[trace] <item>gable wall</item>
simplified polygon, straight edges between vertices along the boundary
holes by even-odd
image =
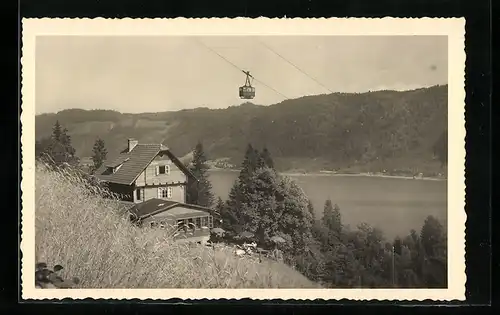
[[[163,155],[159,154],[155,158],[141,174],[137,179],[135,183],[136,187],[142,187],[146,185],[154,185],[180,183],[187,183],[187,177],[170,159],[167,155]],[[160,165],[169,165],[170,169],[170,173],[166,174],[156,175],[156,166]]]

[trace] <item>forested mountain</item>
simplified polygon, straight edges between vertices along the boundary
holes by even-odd
[[[447,85],[401,92],[395,91],[380,91],[354,94],[344,93],[310,96],[289,100],[270,106],[261,106],[248,103],[223,109],[199,108],[174,112],[127,114],[105,110],[88,111],[77,109],[64,110],[56,114],[43,114],[36,117],[36,139],[49,136],[56,121],[67,128],[77,155],[81,157],[90,156],[97,136],[104,140],[110,157],[124,146],[127,138],[132,137],[144,143],[157,143],[161,141],[172,149],[175,154],[182,157],[190,152],[198,141],[202,142],[209,159],[228,158],[234,165],[239,165],[248,142],[258,148],[267,147],[274,157],[277,168],[282,170],[299,169],[307,171],[320,170],[350,169],[354,171],[376,171],[400,169],[436,174],[447,161]]]

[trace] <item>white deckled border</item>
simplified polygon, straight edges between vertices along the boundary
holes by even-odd
[[[464,300],[466,279],[465,268],[465,113],[465,18],[428,18],[414,19],[386,18],[378,19],[356,18],[304,19],[234,18],[188,19],[184,18],[168,19],[58,19],[22,19],[22,112],[21,116],[22,130],[22,179],[21,183],[22,195],[22,299],[60,299],[65,298],[82,299],[86,298],[103,299],[235,299],[249,298],[254,299],[285,299],[308,300],[324,299],[381,300],[437,300],[441,301]],[[50,36],[163,36],[258,35],[262,36],[277,35],[303,36],[334,35],[362,35],[366,36],[385,35],[448,35],[448,157],[448,289],[74,289],[68,290],[34,289],[35,219],[35,46],[36,36]]]

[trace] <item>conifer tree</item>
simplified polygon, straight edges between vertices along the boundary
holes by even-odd
[[[336,203],[334,207],[330,199],[327,199],[324,206],[324,211],[322,220],[324,225],[331,231],[335,233],[337,236],[340,235],[342,227],[340,211],[340,209]]]
[[[52,135],[52,139],[56,141],[56,142],[60,142],[62,137],[62,128],[58,120],[57,120],[53,127]]]
[[[261,154],[256,148],[255,151],[255,170],[261,169],[261,168],[265,167],[265,162],[262,155]]]
[[[309,198],[308,203],[308,210],[311,215],[312,219],[312,223],[316,222],[314,221],[316,220],[314,207],[312,202]]]
[[[106,160],[107,154],[107,149],[106,151],[104,140],[97,138],[95,142],[93,149],[93,154],[92,158],[93,162],[93,169],[94,171],[100,168],[105,160]]]
[[[261,155],[263,159],[266,166],[270,168],[274,168],[274,163],[273,159],[272,159],[269,151],[266,146],[265,148],[264,146],[263,152],[262,150],[262,155]]]
[[[215,208],[220,213],[221,211],[224,207],[224,202],[221,197],[218,197],[217,200]]]
[[[443,227],[439,221],[433,216],[428,216],[426,219],[421,231],[420,238],[422,244],[426,255],[433,257],[443,256],[441,249],[445,241],[445,235]]]
[[[43,139],[36,144],[38,144],[36,148],[38,156],[43,157],[49,156],[49,161],[47,162],[53,163],[57,166],[61,165],[65,163],[71,164],[75,165],[78,161],[78,159],[75,155],[76,152],[71,143],[71,138],[68,133],[67,129],[62,127],[58,120],[53,126],[51,138]]]
[[[243,221],[241,218],[241,206],[246,199],[246,193],[249,182],[250,179],[256,169],[256,160],[255,151],[251,144],[248,144],[244,158],[242,162],[241,169],[238,177],[230,190],[223,217],[223,222],[228,225],[226,228],[230,227],[235,231],[240,229],[240,225]]]
[[[213,207],[214,197],[212,191],[212,185],[208,178],[207,172],[209,167],[207,164],[207,159],[204,152],[202,143],[199,141],[194,150],[193,155],[193,159],[189,167],[190,171],[195,175],[198,181],[191,179],[187,190],[187,199],[189,203],[209,207]]]
[[[253,172],[257,169],[257,158],[255,149],[253,148],[251,144],[248,144],[244,158],[242,164],[242,168],[240,172],[239,179],[242,183],[246,182],[249,177],[252,176]]]

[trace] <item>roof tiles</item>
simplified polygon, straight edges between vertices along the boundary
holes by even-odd
[[[135,180],[149,164],[160,151],[160,145],[138,144],[131,150],[133,151],[121,153],[113,162],[122,160],[124,161],[121,167],[114,173],[109,172],[106,165],[97,170],[96,175],[99,179],[114,183],[128,185],[132,184]],[[114,163],[108,163],[112,165]]]

